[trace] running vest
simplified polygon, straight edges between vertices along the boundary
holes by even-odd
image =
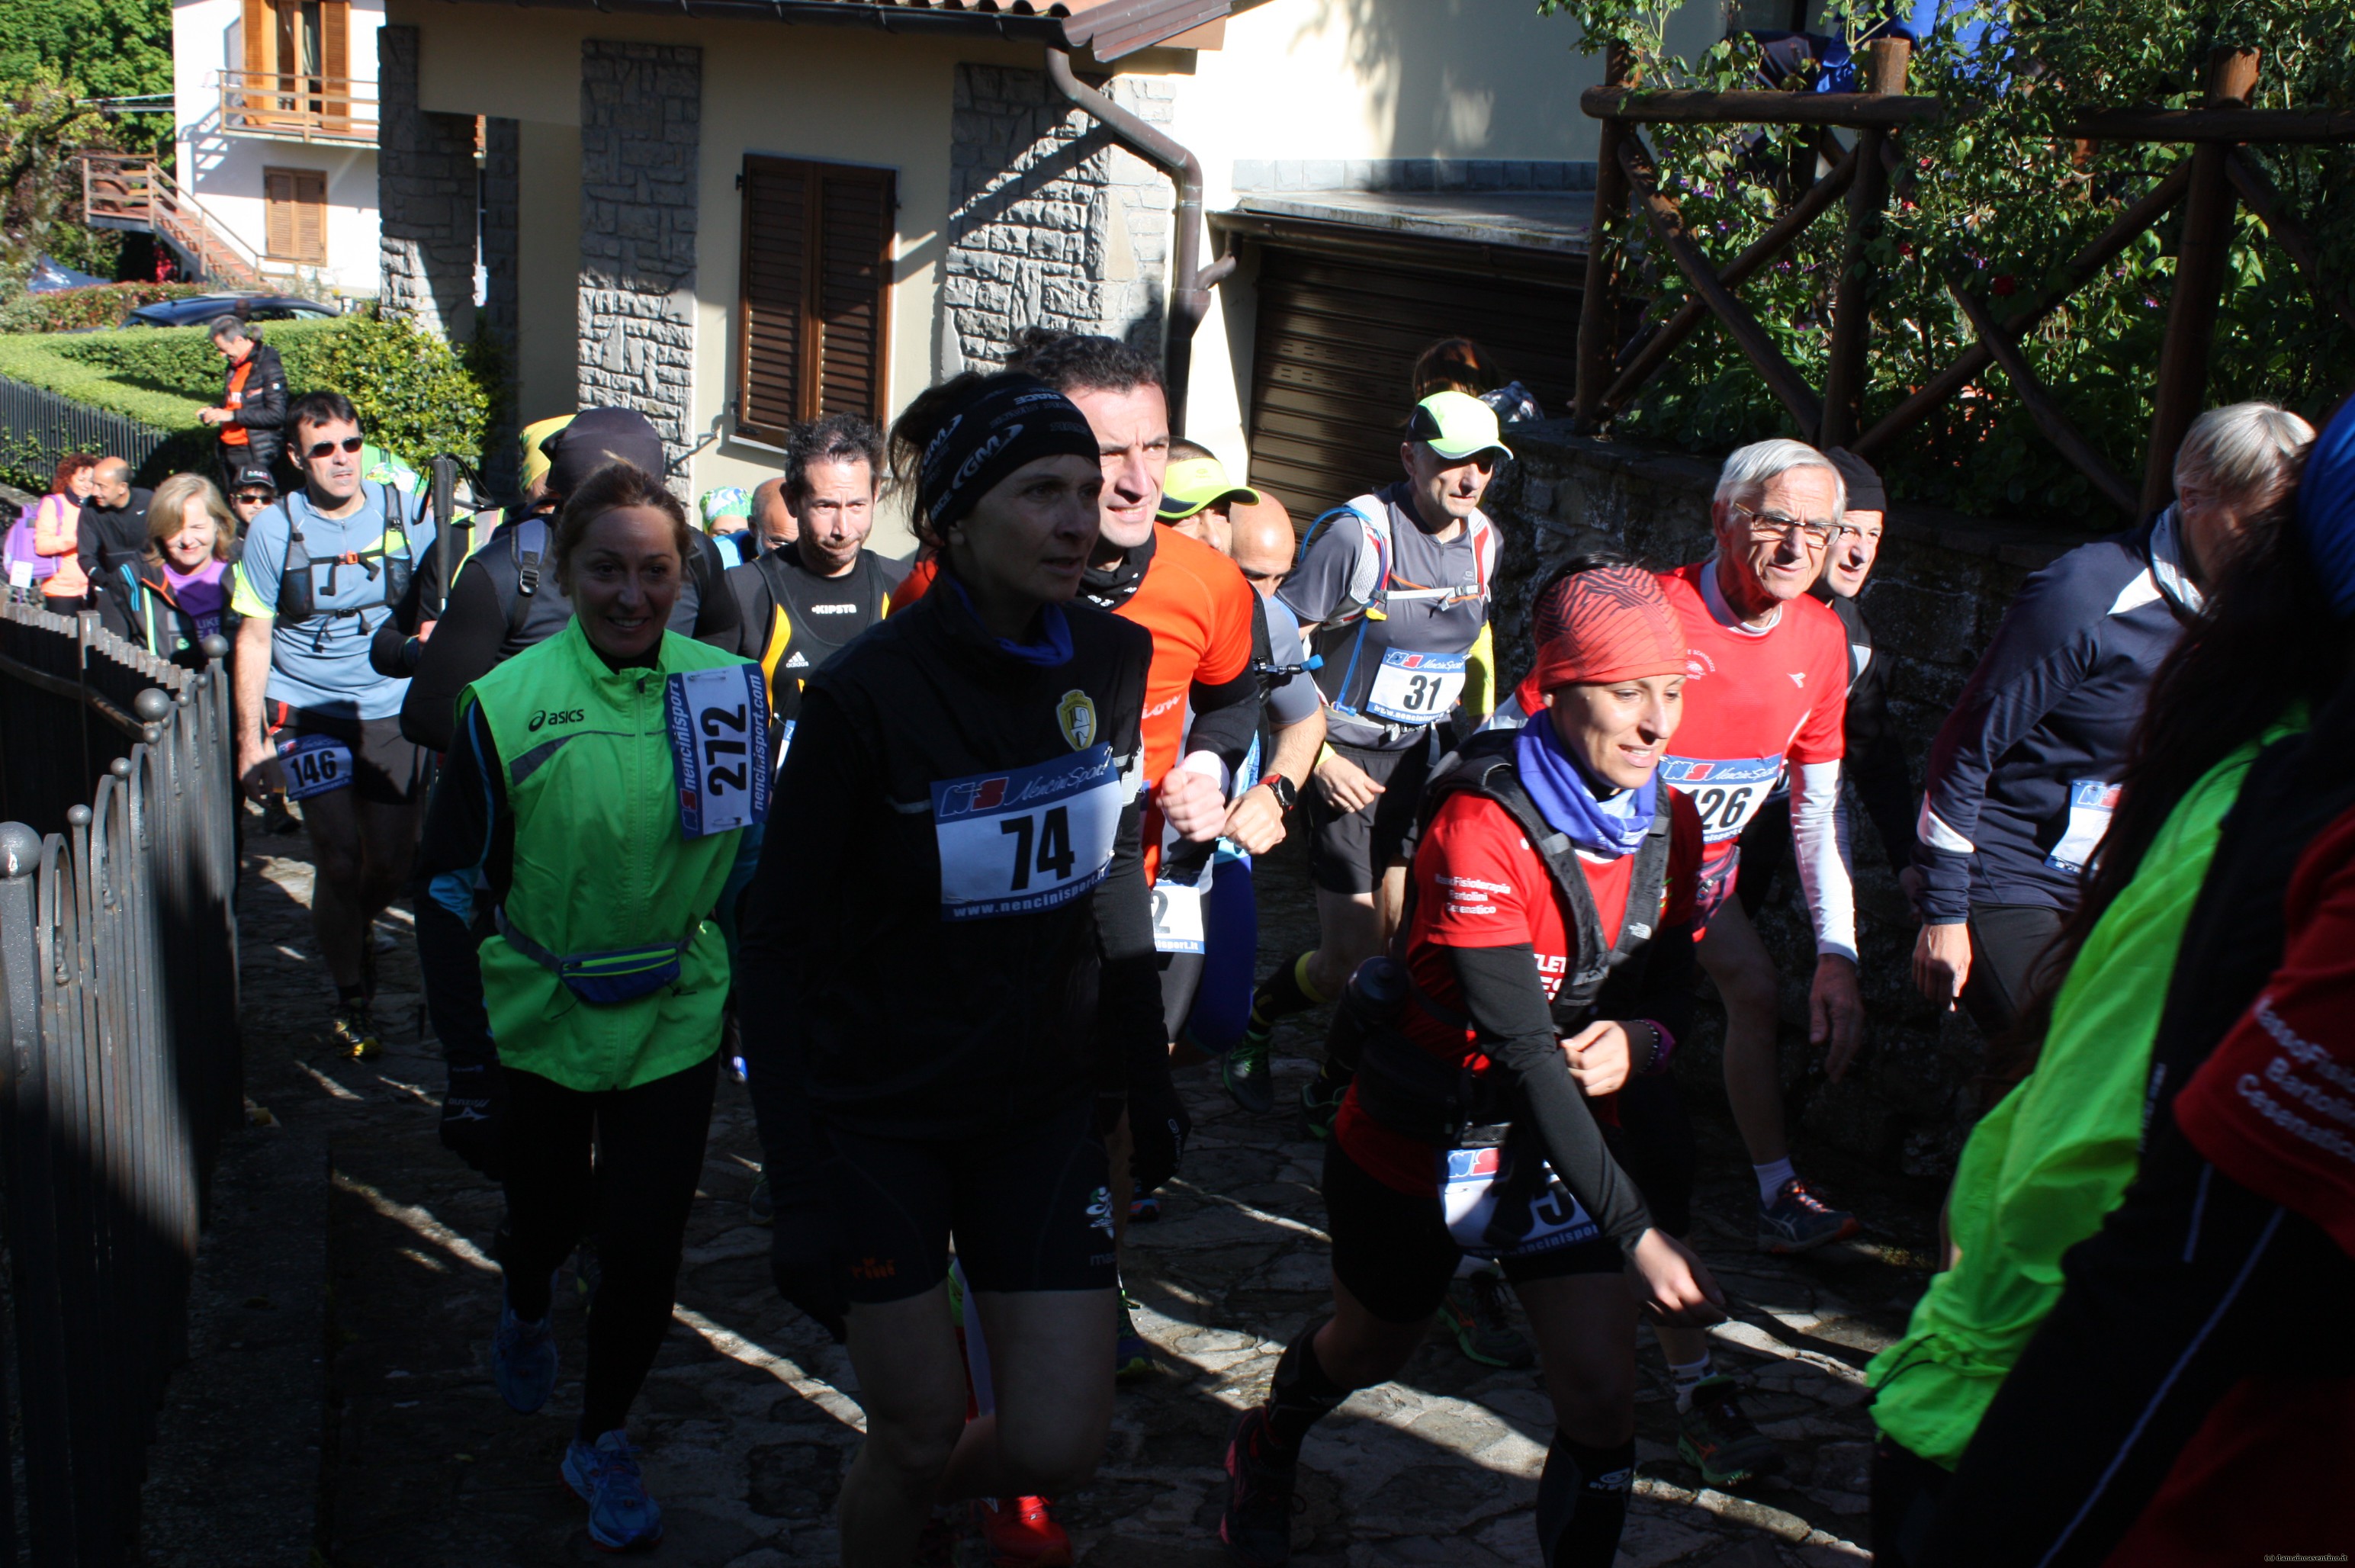
[[[611,670],[573,621],[554,635],[497,666],[462,693],[459,710],[478,703],[505,772],[498,782],[516,827],[512,875],[501,920],[539,953],[570,956],[677,945],[677,976],[650,993],[601,1006],[581,1000],[549,965],[501,933],[485,940],[479,954],[488,1017],[502,1061],[584,1093],[631,1087],[691,1067],[716,1050],[730,974],[725,942],[712,915],[736,857],[741,830],[684,837],[679,776],[666,696],[668,675],[742,665],[747,661],[672,633],[663,637],[658,667]]]
[[[1474,562],[1470,582],[1423,582],[1433,559],[1443,561],[1459,541],[1438,542],[1412,526],[1393,528],[1393,507],[1383,495],[1367,494],[1317,517],[1304,539],[1303,560],[1315,546],[1319,529],[1344,517],[1355,517],[1363,534],[1342,603],[1317,628],[1312,651],[1323,660],[1316,679],[1335,712],[1335,738],[1351,743],[1392,746],[1448,715],[1464,694],[1474,649],[1487,621],[1489,576],[1498,539],[1485,514],[1476,513],[1465,526]]]
[[[289,539],[282,565],[275,614],[279,622],[291,624],[320,617],[364,617],[367,606],[320,612],[316,607],[317,587],[311,573],[315,567],[325,566],[332,592],[336,571],[354,569],[383,581],[382,606],[395,606],[406,592],[415,561],[407,529],[415,519],[407,515],[407,497],[387,484],[375,485],[384,528],[373,547],[316,560],[307,549],[304,528],[304,518],[316,517],[304,490],[290,490],[279,503],[289,522]]]
[[[851,571],[839,578],[821,578],[802,568],[795,547],[789,546],[764,553],[744,570],[757,573],[760,586],[765,590],[767,611],[759,624],[762,651],[760,662],[768,679],[773,712],[782,725],[798,718],[802,691],[811,675],[835,653],[886,616],[895,581],[887,561],[862,549]],[[752,632],[752,607],[747,606],[747,631]]]

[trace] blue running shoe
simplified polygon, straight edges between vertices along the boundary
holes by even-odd
[[[1132,1223],[1156,1223],[1161,1218],[1157,1197],[1148,1195],[1132,1200],[1130,1219]]]
[[[590,1507],[588,1531],[591,1542],[602,1550],[618,1552],[657,1543],[662,1536],[662,1510],[645,1493],[635,1448],[629,1443],[625,1432],[619,1429],[602,1434],[592,1445],[576,1435],[569,1445],[561,1467],[565,1481]]]
[[[1779,1255],[1806,1253],[1822,1245],[1855,1236],[1861,1228],[1853,1214],[1824,1205],[1796,1177],[1784,1180],[1773,1203],[1760,1204],[1757,1245],[1760,1251]]]
[[[501,1313],[494,1341],[493,1366],[496,1386],[509,1408],[522,1413],[534,1413],[545,1405],[557,1381],[559,1361],[553,1333],[552,1313],[534,1323],[519,1319],[508,1302],[503,1286]]]

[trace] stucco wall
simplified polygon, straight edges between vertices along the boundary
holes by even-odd
[[[1917,927],[1868,827],[1856,857],[1862,983],[1873,1029],[1867,1054],[1843,1084],[1829,1084],[1806,1038],[1806,986],[1813,968],[1811,933],[1792,877],[1758,923],[1784,977],[1780,1060],[1796,1125],[1856,1154],[1917,1175],[1948,1172],[1969,1119],[1968,1084],[1983,1049],[1976,1029],[1961,1014],[1941,1015],[1911,988],[1908,963]],[[1704,559],[1710,553],[1709,507],[1718,464],[1686,454],[1572,436],[1564,423],[1517,427],[1511,440],[1519,462],[1494,507],[1507,541],[1497,580],[1500,657],[1516,681],[1528,666],[1528,596],[1550,565],[1600,545],[1621,549],[1661,569]],[[1891,512],[1878,566],[1862,598],[1917,793],[1930,742],[2026,575],[2081,539],[1902,506]],[[1689,1095],[1721,1104],[1721,1016],[1710,1007],[1695,1039],[1680,1048],[1676,1066]]]

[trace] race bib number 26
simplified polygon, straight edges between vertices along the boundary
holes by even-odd
[[[936,783],[932,787],[943,919],[961,920],[1028,913],[1059,907],[1094,888],[1108,869],[1124,791],[1121,773],[1108,745],[1101,742],[1082,752],[1024,768]]]
[[[764,821],[770,791],[767,694],[760,667],[744,664],[670,674],[666,691],[667,716],[677,780],[682,837],[691,839],[744,827]]]

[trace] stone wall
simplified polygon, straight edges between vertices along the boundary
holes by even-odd
[[[484,325],[504,368],[504,396],[498,417],[488,435],[485,478],[492,494],[507,495],[519,479],[517,446],[516,368],[519,337],[519,123],[511,118],[487,117],[485,123],[480,244],[485,277]]]
[[[937,368],[943,374],[1000,368],[1015,337],[1027,327],[1111,334],[1159,357],[1175,194],[1166,175],[1114,144],[1108,133],[1057,94],[1043,71],[966,64],[957,67],[953,126],[952,210]],[[1120,78],[1108,90],[1114,101],[1149,123],[1166,123],[1173,117],[1172,87],[1157,80]]]
[[[478,194],[473,117],[421,112],[417,98],[418,29],[409,26],[386,26],[378,31],[379,116],[378,180],[380,218],[380,307],[387,315],[402,316],[459,346],[472,339]]]
[[[698,178],[702,77],[699,48],[589,39],[581,44],[581,202],[578,377],[580,406],[632,406],[648,414],[674,458],[689,449],[695,337],[694,307],[698,212]]]
[[[1856,858],[1862,976],[1872,1034],[1866,1056],[1842,1084],[1830,1084],[1807,1040],[1806,985],[1812,972],[1812,935],[1792,877],[1785,876],[1758,925],[1783,974],[1783,1076],[1796,1126],[1879,1164],[1925,1176],[1948,1173],[1971,1115],[1969,1080],[1977,1069],[1982,1042],[1966,1018],[1938,1013],[1910,987],[1909,959],[1917,926],[1868,827]],[[1709,506],[1718,467],[1712,459],[1572,435],[1564,423],[1517,427],[1508,436],[1518,456],[1492,507],[1507,540],[1498,575],[1498,646],[1515,680],[1526,665],[1529,596],[1550,566],[1591,549],[1615,548],[1662,569],[1701,560],[1710,553]],[[1891,513],[1876,571],[1862,598],[1917,791],[1930,743],[2025,576],[2082,539],[1902,505]],[[1678,1072],[1697,1102],[1722,1104],[1720,1019],[1705,1008],[1706,1021],[1678,1056]]]

